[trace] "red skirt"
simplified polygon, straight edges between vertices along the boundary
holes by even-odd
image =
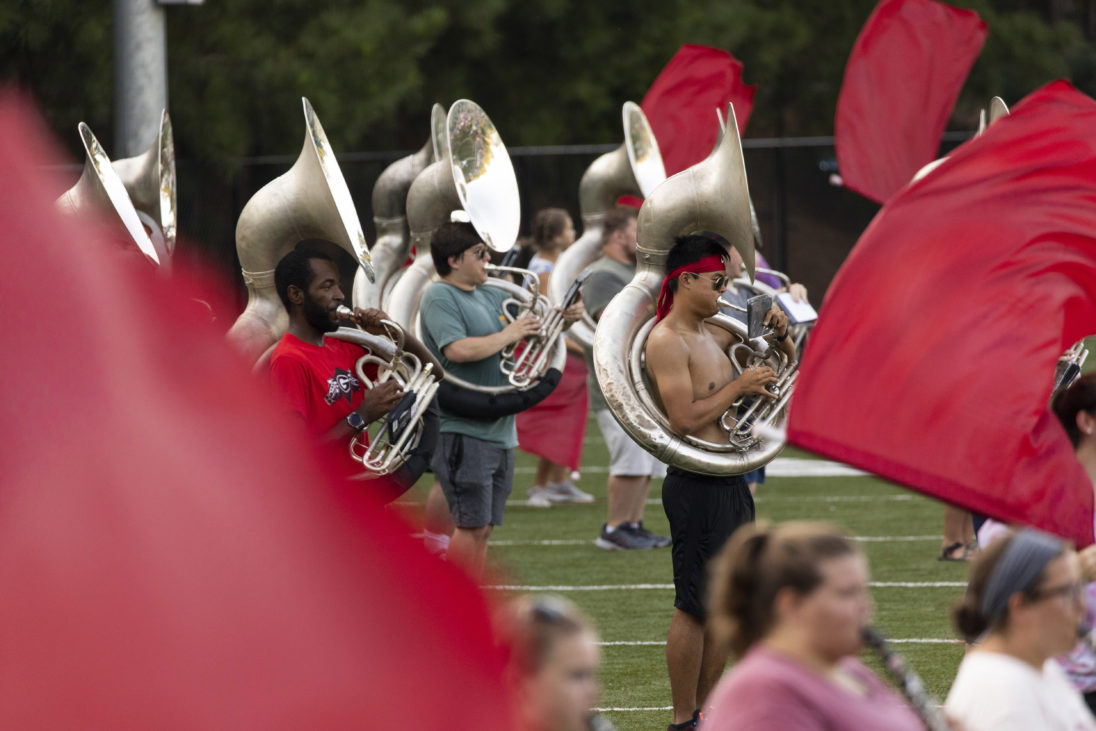
[[[516,423],[520,448],[527,452],[566,466],[573,470],[579,469],[587,417],[588,400],[586,387],[587,367],[583,357],[568,351],[566,365],[560,382],[548,398],[529,410],[517,414]]]

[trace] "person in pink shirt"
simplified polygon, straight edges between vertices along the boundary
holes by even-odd
[[[770,731],[840,729],[846,731],[892,729],[898,731],[922,729],[924,725],[912,709],[857,658],[872,609],[868,591],[868,566],[864,554],[835,527],[824,523],[792,522],[780,525],[751,524],[739,528],[713,564],[708,627],[714,641],[725,643],[740,660],[722,679],[711,694],[699,727],[708,731],[763,729]]]

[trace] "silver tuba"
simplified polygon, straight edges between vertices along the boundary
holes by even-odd
[[[404,397],[394,410],[365,429],[369,440],[362,441],[360,433],[354,437],[349,445],[350,455],[364,466],[363,478],[369,479],[393,473],[401,467],[418,447],[429,427],[424,419],[439,386],[440,374],[433,373],[433,363],[423,364],[418,357],[404,349],[404,331],[396,323],[385,320],[386,337],[376,336],[359,329],[343,327],[324,336],[353,343],[363,348],[366,353],[356,361],[355,372],[360,381],[368,388],[394,379],[404,392]],[[376,380],[366,376],[365,367],[371,364],[378,367]],[[348,317],[354,313],[349,307],[339,307],[337,311],[340,316]]]
[[[583,225],[583,235],[559,255],[548,288],[549,301],[559,304],[570,287],[584,269],[601,256],[602,224],[606,212],[613,208],[621,195],[646,196],[667,178],[657,141],[639,105],[629,101],[624,103],[622,110],[624,142],[620,147],[595,159],[582,176],[579,187],[580,209]],[[568,337],[587,348],[592,347],[595,323],[589,313],[581,322],[576,322],[568,332]]]
[[[653,322],[654,308],[663,277],[666,258],[675,236],[705,229],[722,235],[738,250],[752,279],[755,267],[754,246],[743,153],[731,109],[727,110],[730,123],[715,150],[706,160],[670,178],[648,196],[638,216],[638,267],[634,279],[610,303],[599,321],[594,343],[594,369],[610,410],[626,432],[639,444],[662,462],[698,473],[718,475],[747,473],[767,463],[783,448],[783,441],[766,436],[752,438],[747,450],[734,443],[718,444],[675,433],[648,391],[643,360],[645,341]],[[751,342],[743,324],[734,318],[717,316],[711,322],[734,331],[747,346],[760,344]],[[772,426],[782,419],[792,390],[789,382],[780,396],[781,407],[768,418]],[[794,372],[795,363],[785,365]]]
[[[445,109],[435,103],[431,116],[431,137],[418,152],[404,157],[387,166],[375,183],[372,192],[372,206],[376,231],[376,239],[370,249],[376,276],[375,280],[370,280],[360,268],[356,273],[353,286],[353,303],[362,308],[383,308],[387,295],[402,271],[401,267],[409,255],[411,242],[406,213],[406,202],[409,188],[416,177],[428,166],[444,157],[445,141],[438,133],[445,134]]]
[[[447,148],[442,159],[426,168],[413,182],[407,196],[407,217],[416,254],[414,262],[394,286],[386,308],[390,317],[405,327],[418,328],[418,304],[424,289],[436,276],[430,252],[430,238],[437,227],[450,220],[454,210],[463,210],[487,246],[495,252],[506,252],[515,244],[520,224],[520,203],[515,174],[506,149],[492,122],[478,105],[468,100],[459,100],[451,106],[447,116]],[[489,277],[486,285],[504,289],[524,308],[536,307],[537,293],[499,277]],[[465,389],[489,393],[501,393],[514,390],[517,386],[484,387],[464,381],[447,372],[445,379]],[[552,346],[548,366],[562,369],[566,354],[562,339],[558,337]]]
[[[89,208],[115,211],[142,253],[157,266],[168,266],[176,244],[176,181],[173,136],[170,119],[165,109],[162,115],[156,141],[144,155],[111,162],[99,142],[86,124],[82,122],[77,126],[87,155],[82,175],[75,185],[58,198],[56,205],[65,214],[78,215]]]
[[[279,260],[301,240],[315,237],[333,241],[353,256],[366,275],[372,278],[374,274],[365,238],[349,192],[323,129],[309,101],[302,97],[306,131],[302,152],[290,170],[265,185],[248,202],[241,213],[236,230],[237,251],[248,292],[248,304],[226,336],[253,362],[280,338],[288,328],[288,316],[274,286],[274,270]]]

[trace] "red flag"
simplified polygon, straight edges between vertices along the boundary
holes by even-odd
[[[672,175],[704,159],[713,149],[719,133],[717,110],[725,115],[727,102],[733,102],[740,136],[744,130],[751,112],[756,87],[742,83],[742,64],[726,51],[698,45],[683,45],[655,80],[642,101],[641,105],[659,145],[667,175]]]
[[[943,164],[890,199],[865,232],[834,279],[804,357],[788,424],[789,442],[871,471],[930,495],[1005,520],[1033,525],[1072,539],[1081,547],[1093,542],[1093,489],[1058,421],[1047,407],[1058,355],[1096,328],[1096,101],[1058,81],[1030,95],[982,135],[958,148]]]
[[[0,309],[5,316],[0,403],[7,423],[0,449],[0,568],[0,727],[100,729],[509,728],[499,653],[493,649],[485,601],[469,578],[427,556],[407,537],[410,528],[366,498],[367,491],[328,482],[267,394],[224,341],[224,325],[199,316],[178,270],[167,280],[137,257],[127,259],[108,246],[90,221],[60,220],[51,203],[58,193],[39,178],[52,160],[36,127],[11,96],[0,100],[0,229],[4,238],[4,266],[0,268]]]
[[[974,11],[962,10],[930,0],[882,0],[859,34],[846,67],[835,118],[835,144],[839,170],[845,186],[881,204],[906,184],[921,167],[936,158],[942,135],[960,89],[986,38],[987,26]]]

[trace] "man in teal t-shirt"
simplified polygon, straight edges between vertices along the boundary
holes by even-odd
[[[499,289],[481,286],[487,282],[488,248],[470,223],[445,223],[431,237],[431,255],[441,280],[427,287],[420,305],[423,339],[428,349],[438,357],[446,371],[461,379],[483,386],[497,386],[509,383],[499,368],[503,348],[541,329],[541,321],[529,314],[508,323],[502,312],[502,302],[510,295]],[[514,460],[512,450],[518,444],[514,417],[474,419],[459,416],[442,409],[439,444],[432,465],[449,505],[455,526],[449,552],[478,574],[485,560],[488,539],[494,526],[501,525],[505,503],[512,488]]]

